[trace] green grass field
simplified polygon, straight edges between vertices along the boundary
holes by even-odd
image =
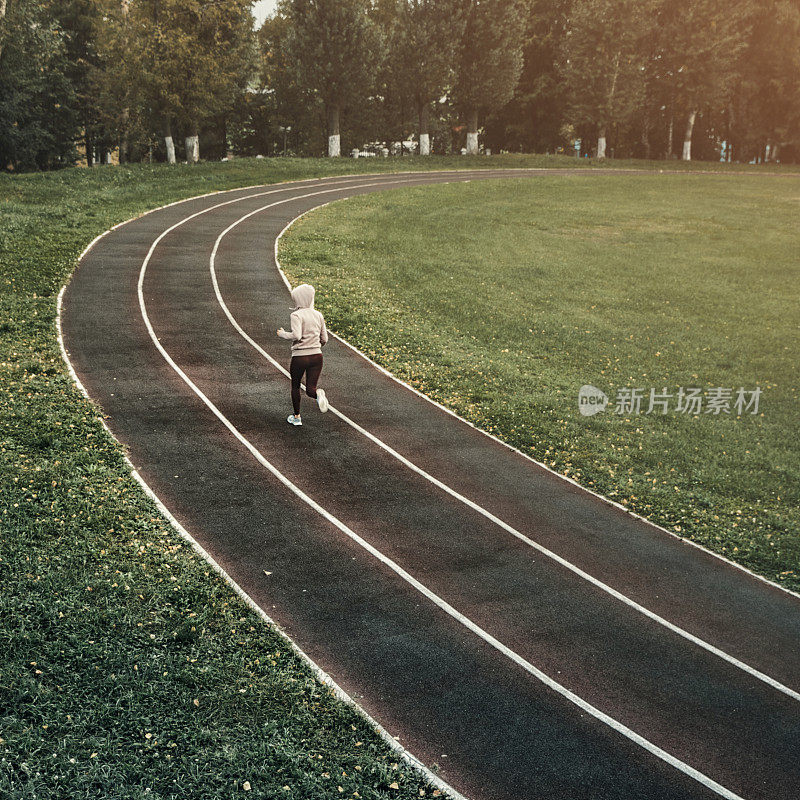
[[[228,798],[242,795],[248,782],[255,796],[303,799],[339,797],[408,798],[435,794],[376,737],[354,712],[331,697],[277,635],[259,620],[164,521],[129,474],[120,447],[108,437],[93,406],[75,388],[60,357],[55,334],[56,295],[88,242],[113,224],[173,200],[216,190],[322,175],[418,168],[573,166],[571,158],[507,157],[389,161],[249,160],[194,167],[140,166],[0,177],[0,798]],[[787,218],[797,206],[797,179],[674,179],[684,192],[668,196],[696,209],[708,198],[725,218],[706,213],[682,223],[675,209],[654,228],[646,209],[660,198],[661,178],[648,179],[646,196],[629,198],[630,179],[608,175],[573,209],[583,180],[537,182],[538,200],[508,246],[496,244],[488,265],[463,245],[486,242],[490,228],[508,229],[510,221],[494,202],[475,212],[478,184],[463,187],[451,209],[446,189],[373,198],[374,207],[351,205],[345,229],[332,234],[297,227],[288,244],[307,263],[319,282],[332,323],[404,376],[514,442],[590,484],[640,505],[650,515],[684,510],[668,523],[731,553],[729,515],[740,509],[738,557],[772,576],[785,564],[784,584],[796,586],[797,467],[787,448],[796,429],[789,358],[798,345],[790,305],[771,324],[746,334],[746,353],[762,354],[746,370],[738,368],[741,337],[725,343],[718,368],[694,331],[678,331],[690,304],[704,325],[703,305],[738,285],[725,271],[754,261],[759,291],[740,306],[747,320],[795,299]],[[660,384],[662,374],[650,366],[660,339],[645,344],[639,323],[654,324],[641,305],[654,292],[648,281],[625,281],[626,310],[618,309],[619,284],[608,273],[603,304],[580,294],[589,287],[571,274],[583,252],[618,270],[624,257],[635,266],[636,242],[656,235],[672,242],[673,268],[687,240],[701,268],[696,291],[680,283],[668,287],[685,305],[660,309],[675,326],[674,346],[662,348],[657,367],[671,359],[671,381],[682,379],[684,362],[705,381],[758,381],[766,388],[763,417],[751,420],[700,420],[680,461],[667,447],[686,420],[574,419],[574,377],[608,387],[636,378]],[[660,441],[663,464],[633,501],[628,476],[640,486],[640,459]],[[508,291],[524,291],[529,331],[504,323]],[[529,265],[572,282],[572,294],[530,283]],[[474,277],[470,315],[457,307],[467,269]],[[536,261],[512,259],[533,240],[548,243]],[[376,281],[386,308],[364,308],[370,280]],[[634,206],[643,231],[624,224],[617,203]],[[583,330],[602,323],[606,341],[587,348]],[[684,473],[662,486],[661,475],[699,464],[688,491]],[[433,362],[448,366],[447,385],[437,387],[431,378]],[[392,217],[386,246],[376,234],[389,209]],[[432,289],[427,298],[409,278],[413,271]],[[509,377],[525,380],[511,392],[497,390]],[[443,335],[457,340],[444,354],[435,346]],[[449,243],[440,232],[462,214]],[[622,332],[637,322],[637,339],[628,342]],[[722,288],[709,279],[714,270],[727,276]],[[771,343],[781,335],[788,350],[775,353]],[[601,204],[595,190],[602,187],[615,195]],[[393,263],[378,247],[397,249]],[[602,222],[613,204],[617,222]],[[774,484],[762,495],[767,468]],[[719,485],[729,491],[718,510]],[[737,330],[728,311],[726,335]],[[621,164],[659,170],[663,164]],[[569,357],[552,349],[566,343]],[[727,187],[744,187],[732,199]],[[553,313],[566,314],[554,328]],[[688,530],[696,515],[704,524]]]
[[[604,174],[402,189],[335,203],[298,221],[282,240],[281,260],[293,282],[312,281],[330,326],[394,373],[478,425],[553,468],[658,523],[788,587],[800,589],[800,479],[797,351],[800,345],[800,266],[797,259],[797,216],[800,209],[800,181],[796,178],[676,175],[634,176]],[[678,413],[671,397],[667,413],[648,413],[650,387],[659,392],[678,393],[679,388],[732,388],[731,413]],[[606,412],[585,418],[578,413],[578,389],[586,383],[604,390],[612,402]],[[618,389],[645,389],[641,414],[615,413]],[[735,398],[737,389],[762,389],[757,415],[736,413]]]

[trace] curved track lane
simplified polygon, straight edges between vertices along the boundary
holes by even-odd
[[[65,294],[62,322],[70,362],[140,473],[183,526],[284,630],[376,719],[426,764],[438,763],[444,778],[470,798],[760,798],[795,800],[800,794],[800,599],[595,497],[481,433],[394,381],[342,342],[330,341],[323,378],[335,411],[323,417],[305,400],[303,428],[287,426],[286,346],[273,335],[288,313],[288,293],[273,258],[275,239],[289,222],[316,205],[352,195],[406,185],[503,177],[509,174],[482,171],[347,177],[245,189],[179,203],[130,222],[99,240],[83,259]],[[536,178],[542,171],[512,173]]]

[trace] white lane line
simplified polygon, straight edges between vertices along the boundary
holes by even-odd
[[[626,726],[590,704],[551,678],[457,610],[321,506],[278,470],[233,424],[190,379],[160,343],[148,316],[143,289],[147,267],[157,246],[166,235],[185,222],[199,215],[195,214],[165,230],[153,243],[141,267],[137,288],[141,315],[153,344],[173,370],[230,432],[268,472],[305,503],[451,617],[534,677],[578,707],[663,761],[722,797],[732,800],[744,799],[688,764],[667,752]],[[294,197],[279,202],[289,202],[300,198]]]
[[[478,504],[453,489],[418,466],[331,405],[330,409],[334,414],[408,468],[519,540],[636,611],[681,637],[743,671],[796,701],[800,701],[800,693],[693,634],[648,609],[522,533]],[[219,304],[234,328],[257,352],[285,376],[289,377],[288,371],[268,353],[242,328],[226,304],[219,287],[215,268],[217,252],[224,237],[241,223],[276,204],[271,204],[250,212],[228,226],[217,238],[210,257],[210,269],[213,286]],[[382,184],[370,184],[377,187]]]

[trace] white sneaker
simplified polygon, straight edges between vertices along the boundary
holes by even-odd
[[[300,416],[295,416],[294,414],[290,414],[287,418],[287,422],[292,425],[297,426],[302,426],[302,421]]]
[[[329,408],[329,403],[326,396],[325,392],[321,389],[317,389],[317,400],[319,408],[322,413],[327,412]]]

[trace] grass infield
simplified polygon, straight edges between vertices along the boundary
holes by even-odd
[[[570,167],[574,159],[500,156],[489,159],[323,160],[242,160],[217,165],[107,167],[42,175],[0,176],[0,796],[6,798],[229,798],[253,790],[254,796],[292,798],[416,798],[438,794],[400,761],[351,708],[335,700],[277,635],[259,620],[166,523],[129,474],[122,452],[69,378],[55,336],[56,296],[89,241],[118,222],[171,201],[216,190],[318,176],[409,169],[469,167]],[[459,410],[601,490],[609,464],[620,479],[611,487],[628,498],[627,470],[636,464],[634,423],[596,419],[580,429],[571,418],[574,366],[548,349],[548,343],[583,341],[577,328],[550,329],[537,315],[536,336],[513,356],[498,355],[488,331],[499,333],[505,296],[486,269],[469,262],[487,289],[466,319],[475,330],[453,333],[461,275],[447,268],[471,232],[455,229],[456,241],[435,240],[415,270],[427,265],[435,281],[424,319],[402,265],[397,278],[369,274],[369,263],[387,264],[369,223],[395,206],[410,222],[385,228],[398,248],[410,245],[412,229],[436,234],[435,226],[413,215],[417,194],[375,198],[363,232],[341,231],[323,245],[320,234],[298,227],[289,244],[298,257],[322,252],[323,261],[309,262],[333,325],[399,373]],[[797,465],[785,459],[794,429],[787,403],[797,401],[785,379],[787,357],[774,363],[764,329],[754,329],[748,351],[765,353],[750,372],[705,372],[705,361],[685,359],[705,379],[737,378],[776,385],[764,399],[765,417],[735,426],[733,420],[703,421],[692,430],[709,438],[731,431],[732,452],[751,459],[729,467],[732,495],[749,501],[737,508],[756,519],[738,527],[742,542],[757,542],[753,557],[739,558],[771,575],[797,551],[790,524],[796,524]],[[788,245],[785,223],[797,180],[772,178],[739,184],[760,188],[762,199],[735,213],[743,231],[725,219],[703,222],[702,232],[741,260],[739,249],[766,254]],[[603,254],[633,234],[600,224],[580,233],[580,221],[570,209],[549,235],[564,243],[564,219],[574,219],[575,239]],[[537,182],[537,192],[552,187],[511,241],[515,251],[546,209],[559,205],[559,193],[579,184]],[[774,485],[790,487],[780,499],[753,491],[749,477],[764,461],[774,470]],[[507,371],[548,387],[547,403],[539,390],[495,391]],[[574,320],[590,311],[552,287],[549,299]],[[363,312],[367,281],[375,279],[388,306]],[[581,365],[580,376],[603,385],[603,358]],[[449,386],[436,386],[431,380],[433,360],[448,366]],[[482,226],[509,230],[509,221],[487,207]],[[796,281],[776,293],[758,293],[763,302],[787,303]],[[696,180],[687,187],[706,194],[733,184]],[[691,496],[716,502],[716,488],[700,486],[701,473]],[[353,259],[354,281],[331,264],[344,255]],[[625,180],[608,177],[603,185],[625,200]],[[671,486],[656,484],[645,503],[670,496]],[[605,368],[631,371],[621,349]],[[769,449],[744,452],[755,429]],[[426,211],[451,189],[427,189]],[[496,260],[506,276],[514,272],[501,247]],[[728,528],[709,519],[711,505],[701,512],[710,532]],[[443,355],[432,345],[442,337],[456,341]],[[664,164],[619,163],[607,165],[662,169]],[[667,435],[680,422],[670,417],[659,423]],[[714,441],[692,440],[712,457]],[[476,196],[475,184],[461,188],[465,201]],[[754,318],[758,307],[749,301],[741,312]],[[785,344],[796,352],[796,327]],[[788,571],[782,582],[796,586],[794,573]],[[576,451],[571,436],[577,431],[583,444]],[[774,323],[785,331],[790,313]],[[607,304],[620,286],[609,284]],[[635,302],[624,317],[632,325]]]
[[[800,276],[796,234],[800,178],[672,175],[647,176],[608,173],[399,189],[337,202],[298,221],[281,240],[280,259],[292,282],[311,281],[330,327],[401,378],[479,426],[571,478],[663,526],[792,589],[800,589],[800,422],[796,359],[800,343]],[[678,389],[702,388],[705,402],[715,387],[733,389],[728,413],[707,405],[697,414],[676,412]],[[584,417],[578,411],[578,390],[585,383],[602,389],[611,400],[606,412]],[[616,413],[618,390],[643,388],[641,413]],[[735,412],[738,388],[762,390],[757,414]],[[672,395],[648,414],[650,389]]]

